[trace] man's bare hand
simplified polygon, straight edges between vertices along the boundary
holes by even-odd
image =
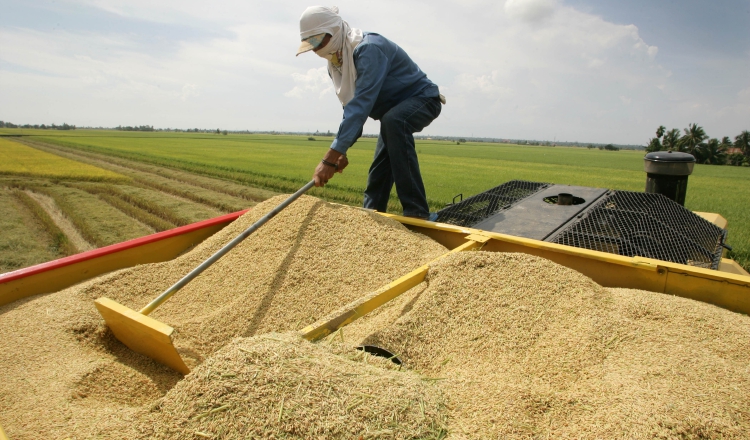
[[[315,186],[320,187],[324,186],[333,176],[335,172],[335,168],[331,166],[326,165],[322,162],[317,165],[313,175],[313,180],[315,180]]]
[[[339,173],[343,173],[343,171],[349,163],[347,156],[343,155],[341,155],[338,159],[337,164],[338,166],[336,172]]]
[[[329,149],[323,159],[326,162],[338,165],[334,167],[334,166],[327,165],[323,162],[319,163],[316,168],[313,175],[313,180],[315,180],[315,187],[323,187],[333,176],[337,172],[341,173],[348,164],[346,156],[332,149]]]

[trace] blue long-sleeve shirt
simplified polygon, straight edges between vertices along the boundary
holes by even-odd
[[[362,129],[368,116],[378,120],[391,108],[409,98],[417,96],[439,97],[438,86],[431,82],[427,77],[402,49],[394,43],[379,34],[365,32],[362,40],[352,53],[357,73],[354,97],[347,103],[337,136],[330,147],[344,155],[362,134]]]

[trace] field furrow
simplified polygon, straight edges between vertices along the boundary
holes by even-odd
[[[60,186],[53,187],[41,187],[29,188],[36,192],[40,192],[51,197],[66,217],[68,217],[78,230],[83,238],[97,247],[102,247],[150,234],[155,232],[155,230],[131,217],[102,200],[97,196],[76,188]]]
[[[33,213],[17,200],[11,189],[0,187],[0,232],[0,273],[6,272],[47,261],[57,257],[57,250],[53,248],[51,239],[46,233],[43,227],[35,217]]]
[[[225,180],[212,178],[167,168],[140,163],[119,158],[92,153],[73,150],[69,148],[32,141],[22,141],[28,145],[41,150],[103,168],[129,177],[139,184],[146,186],[219,209],[225,212],[232,212],[248,208],[258,202],[278,194],[271,191],[250,187]]]
[[[67,255],[77,252],[84,252],[95,248],[95,246],[88,242],[83,237],[73,224],[63,213],[52,198],[44,194],[26,190],[25,193],[35,200],[39,205],[47,214],[57,227],[67,238],[73,248]]]

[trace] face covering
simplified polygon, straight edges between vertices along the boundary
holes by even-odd
[[[342,51],[343,39],[341,33],[339,32],[333,34],[327,45],[315,52],[319,56],[327,60],[336,67],[341,67],[342,63]]]
[[[317,55],[327,60],[336,67],[342,67],[342,51],[340,50],[331,53],[327,53],[327,49],[325,48],[316,52]]]
[[[331,34],[330,42],[323,48],[314,53],[328,61],[328,70],[334,84],[334,89],[341,103],[345,106],[354,96],[357,73],[353,58],[353,51],[363,38],[363,34],[360,29],[352,28],[338,14],[338,8],[334,7],[313,6],[306,9],[300,20],[300,36],[302,40],[322,33]]]

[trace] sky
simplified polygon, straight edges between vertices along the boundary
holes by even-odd
[[[645,145],[659,125],[680,129],[697,122],[712,137],[735,136],[750,126],[750,0],[480,0],[382,1],[339,0],[340,14],[352,27],[381,34],[402,47],[448,98],[441,115],[421,134],[436,135]],[[299,16],[312,3],[293,0],[260,1],[214,0],[0,0],[0,119],[20,124],[65,123],[81,126],[153,125],[157,128],[217,128],[229,130],[337,131],[343,113],[321,58],[309,53],[294,57],[299,43]],[[364,133],[378,133],[379,123],[369,119]]]

